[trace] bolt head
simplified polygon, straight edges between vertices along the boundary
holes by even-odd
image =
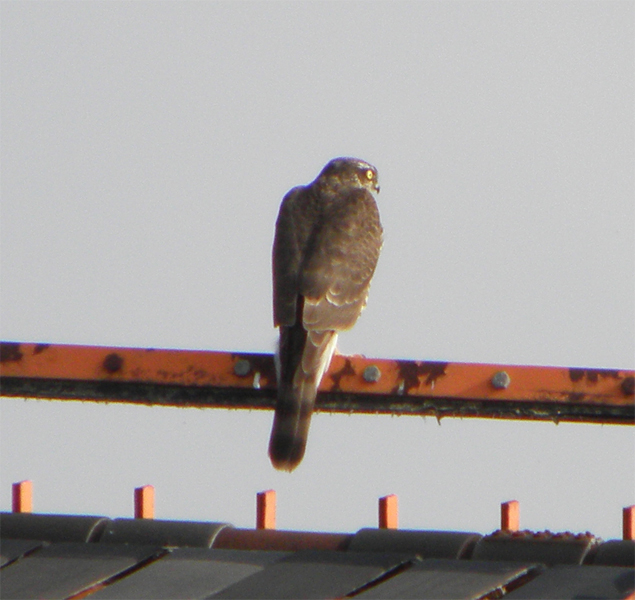
[[[373,383],[378,381],[381,376],[381,372],[379,368],[375,365],[368,365],[364,370],[363,374],[363,378],[366,382]]]
[[[234,365],[234,372],[237,376],[242,377],[248,375],[251,369],[251,366],[249,361],[245,359],[239,359]]]
[[[508,374],[504,371],[499,371],[492,376],[491,381],[492,386],[497,389],[505,389],[511,384],[511,379]]]

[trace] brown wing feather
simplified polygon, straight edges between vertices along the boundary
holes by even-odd
[[[298,279],[306,252],[306,248],[315,222],[319,219],[319,208],[309,186],[299,186],[289,191],[283,199],[277,220],[272,254],[273,292],[274,326],[285,325],[291,326],[295,323],[299,290]]]
[[[301,266],[298,283],[300,293],[305,296],[304,323],[308,328],[318,330],[331,329],[340,331],[352,327],[366,304],[370,282],[376,266],[382,242],[382,230],[375,201],[370,192],[364,189],[357,189],[347,193],[345,198],[337,198],[326,207],[322,226],[317,232]]]

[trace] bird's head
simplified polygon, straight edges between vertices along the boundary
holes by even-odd
[[[379,192],[378,174],[376,168],[363,160],[355,158],[342,157],[333,159],[325,166],[318,177],[318,181],[325,184],[330,187],[348,186],[365,188],[372,192]]]

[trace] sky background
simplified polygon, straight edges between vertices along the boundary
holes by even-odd
[[[0,338],[11,341],[270,352],[277,337],[272,324],[270,252],[278,206],[288,188],[310,182],[335,155],[361,157],[378,167],[382,193],[377,197],[386,238],[366,309],[353,331],[340,336],[339,351],[383,358],[631,369],[635,367],[635,11],[633,2],[472,2],[1,2],[1,188]],[[621,537],[621,508],[635,503],[635,439],[632,427],[552,423],[319,414],[314,416],[305,460],[293,474],[275,472],[266,454],[273,413],[107,405],[2,398],[0,509],[10,510],[11,482],[33,479],[35,511],[132,516],[134,487],[150,483],[156,487],[156,518],[225,521],[244,528],[255,525],[255,492],[274,487],[278,493],[278,527],[348,532],[377,523],[377,497],[390,493],[400,495],[400,527],[490,532],[499,526],[499,502],[519,499],[522,528],[589,531],[606,539]]]

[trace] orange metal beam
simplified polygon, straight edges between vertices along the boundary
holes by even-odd
[[[635,416],[634,370],[618,370],[455,363],[378,359],[336,355],[320,387],[317,409],[326,411],[433,415],[439,418],[449,416],[534,419],[632,424]],[[92,400],[117,400],[134,403],[205,407],[272,408],[275,402],[275,372],[272,354],[120,348],[2,342],[0,346],[0,382],[4,396]]]

